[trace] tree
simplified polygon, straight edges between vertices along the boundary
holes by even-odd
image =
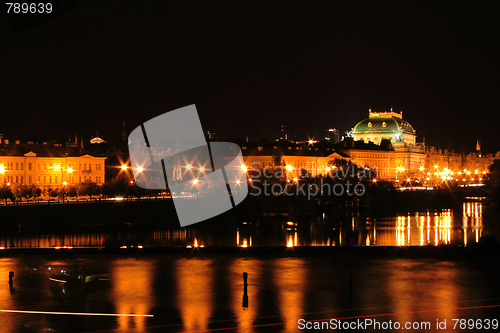
[[[80,184],[78,187],[78,194],[81,195],[88,195],[91,199],[93,195],[97,195],[100,194],[99,186],[94,182],[87,182]]]
[[[5,200],[6,203],[8,198],[9,199],[13,202],[15,198],[11,188],[9,187],[11,186],[3,185],[4,186],[0,187],[0,198]]]

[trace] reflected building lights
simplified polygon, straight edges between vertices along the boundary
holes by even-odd
[[[209,321],[213,311],[213,267],[211,259],[201,259],[195,258],[185,259],[177,260],[176,271],[178,304],[185,331],[200,330],[204,330],[208,329]]]
[[[112,287],[113,299],[117,313],[142,314],[150,313],[153,306],[153,293],[152,282],[154,278],[154,265],[152,260],[121,259],[113,262],[112,271]],[[128,331],[132,330],[145,331],[147,324],[147,318],[143,317],[117,317],[119,331]]]

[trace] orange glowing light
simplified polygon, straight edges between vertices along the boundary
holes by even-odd
[[[139,173],[144,171],[143,167],[140,167],[140,166],[136,168],[137,172],[139,172]]]
[[[187,166],[186,164],[186,169],[191,170],[192,169],[192,165],[188,164]]]
[[[121,165],[121,168],[122,170],[126,170],[128,168],[127,165]]]

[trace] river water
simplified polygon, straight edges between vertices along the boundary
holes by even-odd
[[[369,255],[369,251],[343,251],[320,255],[292,257],[285,254],[245,257],[240,255],[194,251],[183,254],[141,253],[141,248],[168,246],[186,248],[219,246],[244,247],[283,246],[388,246],[399,247],[448,244],[468,247],[490,235],[498,238],[497,219],[491,208],[478,202],[466,202],[460,211],[444,210],[404,214],[385,218],[350,215],[341,223],[332,222],[328,216],[312,221],[289,221],[284,217],[270,227],[253,221],[246,221],[214,231],[208,227],[185,229],[163,229],[158,227],[142,230],[107,230],[100,232],[56,232],[52,229],[43,234],[32,234],[21,231],[2,235],[0,239],[1,254],[0,261],[0,332],[299,332],[299,319],[323,322],[335,318],[347,322],[369,319],[388,325],[389,321],[400,324],[431,325],[429,329],[406,330],[418,332],[471,331],[471,322],[459,322],[453,331],[454,319],[474,319],[473,324],[489,322],[490,332],[497,331],[500,314],[500,259],[497,254],[440,259]],[[116,248],[134,246],[137,251],[109,254],[83,254],[70,249],[80,247]],[[28,252],[22,254],[9,252],[8,248],[61,248],[45,255]],[[248,304],[243,303],[243,272],[248,274]],[[371,325],[359,332],[397,332],[391,328],[376,330]],[[445,320],[447,329],[437,330],[436,324]],[[14,272],[13,285],[8,283],[9,272]]]
[[[377,246],[416,246],[450,244],[465,246],[478,242],[483,235],[493,235],[499,239],[500,234],[495,210],[483,205],[480,201],[463,202],[462,210],[456,211],[445,209],[401,214],[389,217],[368,217],[354,213],[344,216],[341,222],[334,220],[328,216],[321,216],[315,219],[290,221],[284,216],[267,216],[265,221],[243,220],[228,224],[206,223],[186,228],[164,228],[160,226],[150,226],[132,227],[125,225],[109,229],[90,232],[80,230],[49,228],[45,231],[33,233],[22,230],[0,234],[0,249],[18,248],[44,248],[81,247],[85,248],[180,247],[210,246],[225,247],[294,246],[342,246],[346,245]]]

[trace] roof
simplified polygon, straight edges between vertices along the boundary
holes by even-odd
[[[88,151],[81,149],[77,147],[57,146],[45,144],[0,144],[0,156],[23,156],[28,153],[31,152],[35,153],[37,157],[79,157],[88,154]]]
[[[357,123],[352,132],[354,134],[377,133],[387,133],[396,134],[403,133],[415,135],[416,133],[412,126],[407,122],[400,118],[388,115],[390,116],[380,116],[367,118]]]

